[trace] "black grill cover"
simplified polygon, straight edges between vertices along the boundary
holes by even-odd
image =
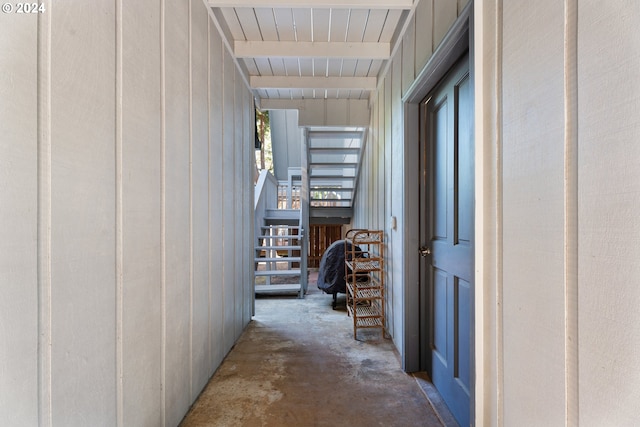
[[[346,293],[345,270],[345,245],[347,246],[347,250],[351,252],[351,243],[344,240],[339,240],[332,243],[325,251],[321,259],[319,267],[317,283],[318,288],[329,294]],[[360,248],[356,245],[355,250],[361,252]],[[349,269],[347,272],[352,273]]]

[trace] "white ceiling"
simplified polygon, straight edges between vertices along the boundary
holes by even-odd
[[[414,0],[226,0],[208,0],[210,15],[223,37],[258,100],[345,99],[369,99],[371,92],[377,88],[379,74],[385,69],[411,10],[414,6]]]

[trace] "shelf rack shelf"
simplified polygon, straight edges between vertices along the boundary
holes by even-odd
[[[380,328],[383,336],[385,332],[384,293],[383,231],[379,230],[353,229],[348,231],[345,238],[352,245],[345,245],[345,266],[347,310],[349,316],[353,318],[354,338],[357,339],[357,330],[361,328]]]

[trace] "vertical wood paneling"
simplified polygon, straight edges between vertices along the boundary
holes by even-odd
[[[37,86],[38,90],[37,107],[38,146],[37,171],[38,190],[37,201],[37,248],[38,312],[37,316],[38,328],[38,392],[37,396],[38,404],[38,422],[42,425],[51,425],[52,380],[51,373],[51,249],[51,141],[51,14],[39,15],[38,22]],[[12,412],[20,419],[20,410]],[[26,321],[22,325],[29,325]],[[21,351],[16,352],[19,356]]]
[[[460,15],[460,14],[465,7],[466,7],[470,0],[457,0],[457,14]]]
[[[159,425],[161,421],[161,324],[160,263],[160,143],[161,136],[160,97],[160,47],[158,40],[160,33],[160,12],[158,3],[145,1],[135,3],[123,2],[121,16],[122,39],[121,52],[121,90],[119,94],[121,107],[121,150],[119,184],[121,195],[122,282],[121,319],[122,394],[118,396],[122,406],[122,425]]]
[[[5,425],[177,425],[251,316],[250,270],[244,268],[251,255],[252,170],[250,166],[252,135],[252,100],[227,53],[227,68],[223,70],[223,45],[201,2],[143,2],[133,4],[120,1],[82,5],[74,2],[45,2],[46,13],[28,16],[1,14],[0,25],[12,35],[0,41],[0,51],[7,62],[0,89],[11,107],[0,106],[0,119],[7,124],[0,146],[0,172],[6,185],[0,186],[0,203],[12,209],[0,209],[0,240],[1,324],[0,338],[9,345],[0,348],[0,418]],[[232,266],[228,278],[222,274],[224,217],[229,220],[227,241],[234,245],[227,260]],[[231,313],[228,337],[223,337],[224,311]],[[224,171],[223,142],[233,159]],[[223,88],[232,100],[223,112]],[[224,191],[233,196],[224,213]],[[224,302],[224,289],[232,301]],[[223,124],[224,113],[232,122]]]
[[[370,213],[371,217],[369,223],[371,224],[370,228],[377,229],[379,221],[379,192],[378,185],[379,171],[378,166],[379,164],[378,159],[379,151],[381,143],[380,138],[380,103],[378,102],[373,109],[374,115],[374,120],[373,124],[374,130],[374,143],[369,147],[370,153],[370,171],[371,175],[370,184]]]
[[[414,80],[415,76],[415,16],[414,16],[405,33],[402,40],[402,90],[403,96],[406,92],[406,91]]]
[[[51,78],[51,160],[52,198],[51,260],[52,290],[51,294],[52,354],[52,419],[61,425],[72,425],[80,422],[87,425],[115,425],[116,382],[115,253],[115,160],[114,156],[115,122],[115,10],[114,2],[81,3],[60,1],[47,12],[52,13],[51,54],[52,59]]]
[[[452,1],[434,1],[433,6],[433,50],[435,50],[455,21],[458,15],[458,10],[457,3]]]
[[[242,326],[245,327],[251,320],[253,313],[254,285],[254,271],[253,267],[254,249],[252,244],[254,235],[254,211],[253,207],[254,197],[254,182],[255,158],[254,140],[255,118],[255,109],[252,94],[242,86],[243,102],[242,108],[244,128],[244,139],[243,148],[244,152],[242,160],[243,168],[243,178],[242,183],[244,190],[244,197],[242,202],[243,224],[242,223],[243,235],[243,280],[241,284],[244,290],[243,299],[244,308],[243,313]]]
[[[564,39],[563,4],[551,1],[521,5],[504,2],[503,93],[504,147],[503,151],[504,293],[504,332],[505,426],[527,419],[536,424],[563,424],[565,419],[565,395],[564,380],[551,384],[527,368],[533,363],[544,364],[547,377],[564,378],[565,357],[564,256],[564,167]],[[541,27],[545,28],[544,37],[540,39]],[[544,260],[544,268],[540,268],[540,260]]]
[[[234,324],[235,316],[235,288],[234,284],[236,268],[235,250],[236,242],[235,217],[236,219],[235,204],[236,186],[234,169],[235,160],[234,110],[235,76],[234,65],[230,54],[225,50],[223,54],[223,71],[222,106],[223,128],[222,138],[223,144],[222,156],[223,160],[223,188],[221,206],[223,213],[222,253],[223,265],[224,301],[223,305],[224,313],[224,338],[225,354],[230,350],[235,340],[236,329]]]
[[[353,224],[364,227],[375,227],[387,230],[389,234],[388,245],[388,256],[389,276],[388,309],[390,331],[398,348],[403,350],[403,323],[405,263],[405,256],[403,252],[405,205],[404,184],[407,158],[405,148],[404,110],[401,99],[414,80],[419,71],[423,68],[461,10],[459,2],[435,2],[431,0],[421,0],[403,36],[401,48],[397,52],[385,77],[388,78],[375,98],[371,111],[369,140],[363,161]],[[389,230],[390,216],[396,216],[397,230]],[[356,65],[355,76],[359,72]]]
[[[416,8],[415,15],[416,28],[415,29],[415,66],[414,73],[417,76],[429,59],[434,51],[433,40],[433,25],[429,25],[433,22],[433,4],[434,0],[421,0]]]
[[[166,321],[166,308],[167,300],[166,281],[166,183],[166,92],[165,88],[166,84],[166,41],[165,34],[166,0],[161,0],[160,5],[160,106],[161,125],[160,156],[160,244],[161,275],[160,280],[161,308],[161,370],[160,374],[161,382],[161,425],[166,426],[166,402],[167,398],[166,375],[166,332],[167,328]]]
[[[49,142],[46,137],[41,139],[36,125],[39,121],[38,112],[38,16],[19,16],[3,13],[0,20],[3,36],[0,42],[0,54],[3,64],[0,86],[3,102],[0,106],[0,122],[3,128],[0,143],[0,323],[0,417],[7,425],[37,425],[39,408],[38,402],[39,364],[38,344],[39,340],[39,327],[46,327],[46,322],[39,322],[39,307],[48,305],[47,299],[39,300],[39,286],[48,287],[49,277],[39,277],[37,253],[47,256],[46,249],[47,235],[39,235],[38,231],[45,232],[49,213],[45,204],[43,213],[38,213],[39,185],[47,185],[48,175],[38,176],[39,155],[46,157]],[[47,297],[48,289],[43,291],[42,296]],[[44,201],[50,196],[43,193]]]
[[[190,223],[190,127],[189,110],[190,106],[189,79],[189,24],[188,3],[165,2],[165,43],[165,130],[166,134],[165,176],[166,220],[165,224],[166,244],[166,336],[165,340],[166,363],[165,367],[166,411],[166,424],[177,425],[181,419],[180,415],[188,409],[190,401]]]
[[[242,222],[242,211],[243,189],[244,185],[242,172],[243,168],[243,141],[244,135],[242,105],[242,88],[243,84],[242,79],[236,68],[233,67],[233,77],[231,90],[233,90],[233,109],[231,110],[232,116],[228,122],[233,124],[233,142],[234,146],[233,161],[234,186],[233,205],[234,249],[235,268],[234,271],[234,290],[235,294],[234,311],[234,321],[235,333],[234,342],[241,335],[243,328],[243,300],[244,294],[243,290],[244,286],[242,282],[243,274],[243,256],[244,246],[242,243],[244,225]]]
[[[208,270],[209,260],[209,179],[208,94],[206,90],[208,83],[208,16],[205,12],[202,2],[198,0],[191,0],[191,138],[192,154],[191,158],[192,168],[191,178],[192,208],[192,264],[193,268],[192,281],[192,357],[193,361],[191,397],[193,402],[208,380],[210,368],[209,301],[209,274]]]
[[[392,136],[392,74],[387,74],[384,86],[386,101],[384,107],[385,128],[384,126],[385,140],[384,155],[385,165],[384,188],[384,197],[385,211],[383,229],[388,230],[385,239],[385,247],[386,255],[389,262],[385,263],[386,269],[385,292],[387,297],[385,311],[387,314],[387,332],[394,338],[393,329],[394,331],[393,307],[394,295],[392,288],[394,281],[393,277],[395,266],[391,261],[391,257],[394,252],[392,236],[393,231],[390,227],[390,217],[394,214],[392,209],[393,203],[392,182],[393,166],[392,147],[393,143]]]
[[[308,238],[309,243],[308,252],[308,268],[318,268],[322,257],[327,248],[334,242],[342,238],[342,226],[338,224],[312,224],[310,226]]]
[[[224,295],[225,289],[223,279],[223,217],[224,195],[223,163],[223,45],[215,26],[209,21],[209,183],[210,187],[209,191],[210,263],[209,279],[210,293],[209,297],[211,318],[212,366],[210,375],[226,354],[223,336],[224,322]]]
[[[378,161],[379,165],[378,186],[378,194],[379,194],[377,203],[379,212],[379,218],[377,226],[377,229],[384,229],[387,223],[385,210],[386,206],[385,190],[386,164],[385,159],[386,144],[387,146],[386,134],[385,107],[387,102],[386,99],[386,91],[385,86],[386,82],[385,81],[380,89],[380,95],[385,101],[379,105],[379,137],[380,143],[378,149]]]
[[[577,0],[565,0],[564,7],[564,148],[564,238],[565,336],[565,417],[567,425],[578,425],[580,420],[579,411],[579,397],[578,354],[579,350],[578,319],[578,159],[578,101],[577,84],[578,4]]]
[[[587,425],[586,419],[592,425],[634,425],[640,423],[640,416],[635,403],[640,400],[638,357],[640,353],[640,310],[640,291],[638,286],[640,274],[640,225],[639,219],[640,193],[640,123],[638,112],[640,105],[640,85],[636,73],[640,66],[640,44],[637,36],[640,19],[640,4],[628,1],[615,1],[604,7],[594,2],[578,2],[577,52],[578,152],[578,272],[579,386],[578,399],[581,425]]]

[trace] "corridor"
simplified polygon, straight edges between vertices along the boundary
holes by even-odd
[[[438,409],[438,415],[418,383],[426,384],[400,369],[400,362],[391,340],[381,338],[379,330],[358,330],[358,341],[353,339],[352,323],[346,314],[343,295],[339,295],[337,310],[331,310],[332,297],[317,290],[314,273],[310,274],[308,295],[303,300],[292,297],[265,297],[256,299],[256,315],[182,422],[181,427],[212,426],[273,427],[294,426],[298,427],[313,426],[432,426],[436,427],[456,425],[447,411],[434,402]]]

